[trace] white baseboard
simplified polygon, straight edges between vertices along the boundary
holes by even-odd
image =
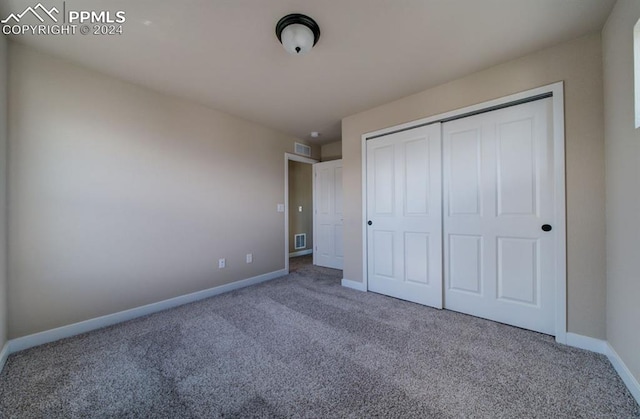
[[[636,401],[640,404],[640,384],[614,349],[607,341],[568,332],[566,335],[566,344],[575,347],[606,355],[616,371],[623,381]]]
[[[359,282],[343,278],[341,282],[341,285],[345,287],[360,291],[362,291],[366,292],[367,290],[365,285],[363,282]]]
[[[26,349],[91,331],[161,311],[221,294],[283,276],[288,273],[283,269],[211,288],[123,311],[91,319],[45,331],[10,340],[5,346],[10,354]]]
[[[2,351],[1,349],[0,354],[0,372],[2,371],[9,355],[9,344],[8,342],[3,345]]]
[[[603,340],[568,332],[566,335],[566,344],[569,346],[575,347],[606,355],[608,354],[607,342]]]
[[[302,250],[300,251],[289,253],[289,257],[296,257],[301,256],[308,255],[313,253],[313,249],[305,249],[307,250]]]
[[[621,378],[639,405],[640,403],[640,384],[614,349],[609,343],[606,343],[607,349],[607,354],[610,361]]]

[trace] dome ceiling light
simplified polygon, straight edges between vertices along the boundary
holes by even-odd
[[[313,46],[317,43],[320,36],[320,30],[318,24],[311,18],[302,14],[290,14],[280,19],[276,25],[275,31],[277,37],[287,52],[294,55],[302,55],[311,50]]]

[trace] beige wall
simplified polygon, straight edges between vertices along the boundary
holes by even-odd
[[[307,249],[312,249],[313,245],[312,188],[312,165],[295,161],[289,161],[289,253],[298,252]],[[295,249],[294,235],[306,233],[306,247],[303,249]],[[302,206],[303,211],[299,213],[298,206]]]
[[[562,80],[565,84],[566,158],[568,252],[568,331],[597,338],[605,338],[605,309],[606,299],[605,266],[604,163],[601,41],[599,33],[595,33],[488,69],[454,81],[343,119],[342,124],[344,190],[349,192],[345,197],[345,278],[362,282],[362,230],[363,224],[361,198],[361,135],[367,132],[434,115]]]
[[[637,254],[640,247],[640,190],[638,184],[640,177],[640,129],[634,129],[633,27],[640,17],[640,3],[636,0],[618,0],[603,30],[604,85],[607,206],[607,339],[638,381],[640,381],[640,334],[637,329],[640,318],[640,259]]]
[[[9,336],[13,338],[270,272],[284,269],[284,214],[276,211],[277,203],[284,203],[284,152],[293,152],[294,138],[238,118],[129,84],[10,43],[9,134],[10,153],[9,300]],[[218,258],[226,258],[227,268],[217,269]],[[245,254],[253,252],[253,264],[245,264]]]
[[[8,42],[4,35],[0,35],[0,351],[7,339],[7,327],[8,323],[7,314],[7,247],[6,238],[7,214],[6,207],[7,163],[6,155],[7,149],[7,82],[8,58],[7,54]]]
[[[321,157],[321,161],[327,161],[341,159],[342,157],[342,140],[322,145],[320,153]]]

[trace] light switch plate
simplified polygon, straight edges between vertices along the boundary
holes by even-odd
[[[250,253],[248,254],[246,254],[246,262],[247,264],[252,263],[252,254]]]
[[[219,267],[220,269],[225,268],[226,264],[226,260],[224,258],[220,258],[222,259],[219,259]]]
[[[284,204],[277,204],[277,212],[283,212],[285,211],[285,207]]]
[[[303,206],[299,206],[298,209],[299,212],[303,212]]]

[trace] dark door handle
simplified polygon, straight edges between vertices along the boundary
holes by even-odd
[[[370,226],[373,224],[371,220],[370,220],[366,223]]]
[[[541,225],[543,226],[541,227],[543,231],[547,232],[552,230],[552,226],[548,224],[543,224],[545,225]]]

